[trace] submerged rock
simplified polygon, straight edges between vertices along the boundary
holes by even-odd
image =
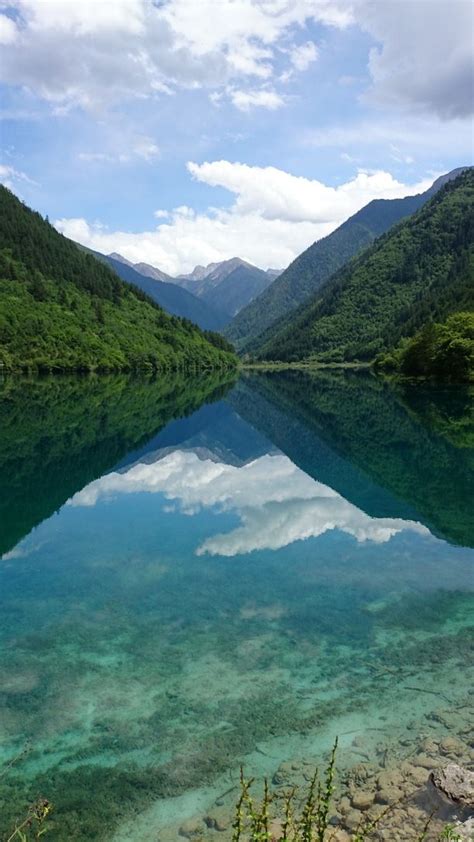
[[[355,809],[363,811],[369,809],[372,805],[374,801],[374,793],[369,791],[362,791],[358,790],[352,797],[352,805]]]
[[[463,753],[465,748],[463,744],[460,740],[455,737],[447,736],[440,741],[439,747],[441,754],[453,754],[458,756]]]
[[[400,800],[403,796],[403,791],[397,787],[393,786],[387,786],[384,788],[379,790],[376,794],[376,801],[381,804],[387,804],[385,805],[393,804]]]
[[[228,829],[232,823],[233,815],[232,811],[227,809],[225,806],[214,807],[206,816],[204,820],[207,826],[218,831],[224,831]]]
[[[204,828],[202,821],[199,817],[194,817],[183,822],[180,826],[179,831],[179,835],[187,839],[193,840],[192,839],[202,835],[202,832]]]
[[[474,808],[474,773],[456,764],[452,763],[445,767],[433,771],[430,776],[431,781],[437,790],[447,797],[453,803],[468,807]]]
[[[455,832],[460,838],[464,842],[471,842],[474,838],[474,818],[470,818],[464,823],[455,825]]]

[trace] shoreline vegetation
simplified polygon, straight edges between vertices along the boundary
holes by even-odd
[[[369,361],[350,360],[342,361],[324,361],[309,358],[297,361],[263,360],[242,360],[241,369],[269,371],[290,370],[371,370],[374,374],[402,382],[412,382],[429,381],[464,384],[474,382],[474,312],[460,312],[450,316],[444,323],[429,322],[412,337],[404,340],[394,349]]]

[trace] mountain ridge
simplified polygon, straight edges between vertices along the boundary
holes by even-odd
[[[223,261],[211,263],[206,266],[197,265],[191,273],[183,274],[173,277],[163,272],[158,268],[143,262],[133,264],[121,255],[115,252],[106,257],[123,264],[143,276],[167,283],[187,291],[197,299],[203,301],[215,311],[213,325],[214,329],[222,328],[245,306],[265,289],[278,276],[279,270],[263,270],[237,256]],[[150,289],[145,290],[150,294]]]
[[[316,293],[270,335],[265,343],[257,352],[257,359],[295,361],[307,359],[331,362],[374,359],[376,355],[396,347],[402,338],[412,336],[428,322],[434,319],[445,319],[454,312],[474,310],[474,168],[467,168],[456,179],[447,181],[416,214],[400,222],[328,279]]]
[[[237,314],[231,323],[225,328],[224,333],[241,353],[254,353],[264,344],[269,332],[307,300],[337,271],[400,220],[413,214],[435,194],[448,181],[456,177],[468,167],[459,167],[436,179],[428,190],[422,193],[397,199],[374,199],[350,217],[329,235],[315,242],[297,257],[284,272],[257,297]]]
[[[109,255],[103,255],[97,252],[93,252],[97,258],[103,260],[125,281],[132,284],[142,290],[168,312],[179,317],[188,319],[204,330],[220,330],[228,323],[229,315],[211,303],[205,302],[182,287],[172,282],[166,282],[137,271],[133,265],[129,265]]]

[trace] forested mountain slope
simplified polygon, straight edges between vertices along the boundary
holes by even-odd
[[[399,221],[411,215],[424,205],[446,182],[462,172],[464,168],[458,168],[436,180],[429,190],[424,193],[399,199],[375,199],[355,214],[328,236],[314,243],[293,262],[262,294],[243,309],[226,329],[225,334],[239,349],[253,353],[267,340],[267,331],[275,326],[281,318],[285,318],[313,295],[329,277]]]
[[[325,361],[373,360],[375,356],[396,346],[402,337],[411,336],[429,320],[442,321],[452,313],[472,310],[474,306],[474,171],[472,167],[443,187],[421,210],[383,236],[370,248],[337,273],[280,329],[276,330],[256,355],[259,359],[291,361],[310,359]]]
[[[203,332],[191,323],[167,314],[141,291],[123,282],[109,267],[77,248],[76,244],[61,235],[37,213],[29,209],[4,187],[0,187],[0,368],[5,369],[23,368],[45,370],[102,370],[204,368],[234,366],[235,359],[227,343],[219,335]]]

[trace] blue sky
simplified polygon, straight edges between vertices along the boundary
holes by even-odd
[[[1,179],[29,204],[48,216],[65,234],[104,252],[118,250],[131,260],[150,262],[173,274],[237,254],[258,265],[281,268],[314,240],[325,235],[372,198],[404,195],[424,189],[439,173],[472,161],[472,43],[473,5],[467,0],[194,0],[19,0],[0,4]]]

